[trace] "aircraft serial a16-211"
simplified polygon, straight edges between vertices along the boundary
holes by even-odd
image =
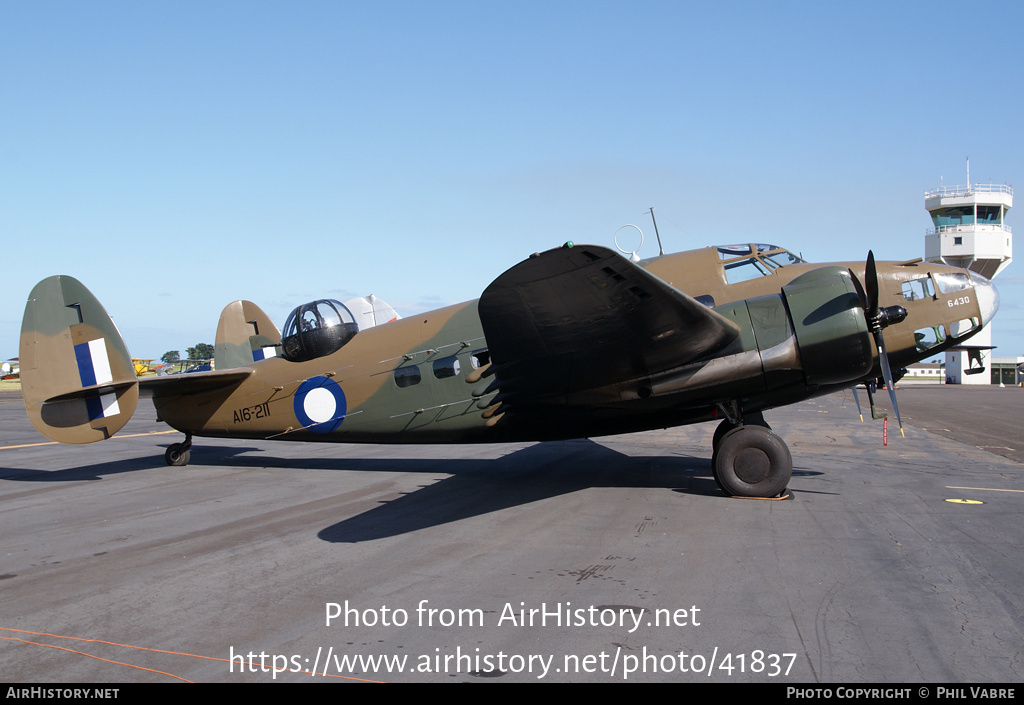
[[[56,442],[85,443],[106,439],[123,427],[136,409],[140,387],[150,389],[159,418],[186,436],[166,450],[168,465],[186,465],[194,436],[355,443],[474,443],[571,439],[649,430],[719,420],[713,443],[712,470],[718,484],[728,496],[776,497],[788,487],[793,462],[786,444],[764,421],[762,411],[880,379],[893,391],[893,371],[965,341],[991,319],[998,307],[998,292],[986,278],[964,269],[921,261],[844,263],[812,264],[781,247],[757,243],[712,247],[640,260],[599,246],[569,243],[532,256],[499,275],[476,300],[404,318],[373,296],[346,304],[326,298],[297,306],[280,332],[256,303],[236,300],[224,309],[216,332],[214,371],[138,379],[122,337],[100,303],[78,280],[56,275],[37,284],[27,301],[20,341],[22,389],[29,417],[38,430]]]

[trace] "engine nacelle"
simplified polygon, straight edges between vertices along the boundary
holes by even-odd
[[[798,277],[783,288],[783,297],[789,312],[798,346],[803,370],[807,383],[813,385],[825,385],[840,384],[860,379],[870,371],[874,363],[875,352],[873,338],[868,328],[862,303],[850,271],[844,267],[832,266],[815,269]]]

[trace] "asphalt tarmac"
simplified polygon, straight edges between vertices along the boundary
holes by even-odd
[[[483,446],[364,446],[197,439],[188,468],[165,467],[163,449],[181,437],[160,424],[146,399],[127,427],[110,441],[81,447],[50,444],[31,428],[18,395],[0,395],[0,670],[4,680],[24,682],[296,682],[349,680],[455,682],[632,681],[804,683],[1019,683],[1024,675],[1024,521],[1024,476],[1019,429],[1024,390],[903,386],[899,399],[908,433],[904,440],[892,423],[884,447],[881,422],[860,423],[848,392],[769,412],[765,418],[790,445],[795,467],[788,501],[737,500],[723,497],[710,475],[711,425],[560,443]]]

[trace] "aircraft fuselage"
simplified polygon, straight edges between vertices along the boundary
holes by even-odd
[[[827,265],[798,262],[777,267],[756,278],[729,283],[720,250],[709,248],[646,260],[640,266],[677,289],[708,304],[737,325],[740,335],[724,349],[676,368],[583,389],[553,387],[503,420],[493,412],[501,388],[489,389],[489,378],[471,374],[491,360],[476,301],[462,303],[364,330],[333,354],[300,363],[277,357],[252,363],[252,374],[235,387],[185,394],[154,394],[160,418],[183,433],[200,436],[372,443],[434,443],[539,440],[596,436],[700,422],[719,417],[721,404],[734,403],[748,413],[828,393],[880,375],[877,350],[867,351],[869,366],[849,373],[813,370],[808,356],[817,343],[799,339],[793,317],[794,300],[781,293],[797,277]],[[932,356],[972,335],[992,313],[981,310],[990,285],[954,267],[916,262],[878,264],[879,306],[905,306],[907,319],[883,330],[891,366],[896,369]],[[850,345],[872,345],[854,332],[847,340],[826,340],[828,357]],[[864,262],[838,263],[861,281],[866,277]],[[955,284],[940,286],[935,277],[944,276]]]

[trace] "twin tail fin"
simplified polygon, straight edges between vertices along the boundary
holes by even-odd
[[[100,303],[88,289],[74,278],[62,275],[46,278],[33,288],[26,305],[19,347],[22,390],[29,418],[38,431],[52,440],[64,443],[85,444],[109,438],[127,423],[136,408],[139,394],[138,383],[131,357],[117,328]]]

